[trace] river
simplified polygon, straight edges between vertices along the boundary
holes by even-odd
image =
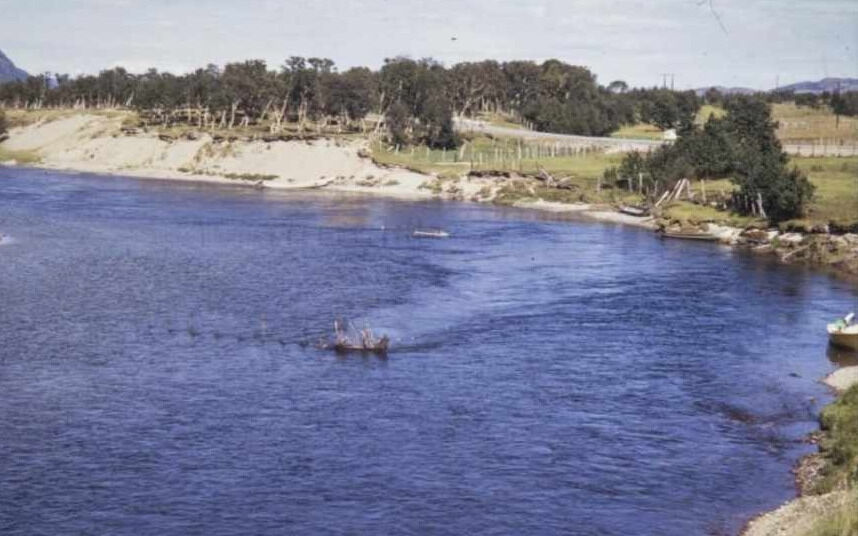
[[[0,249],[0,529],[3,534],[648,534],[675,535],[735,533],[748,518],[794,496],[790,466],[813,447],[801,441],[830,397],[818,381],[840,357],[826,348],[825,323],[858,303],[855,287],[832,278],[713,245],[660,240],[647,230],[565,220],[558,215],[461,203],[413,203],[365,197],[286,193],[0,167],[0,231],[11,237]],[[339,315],[392,336],[390,356],[340,356],[314,347]],[[449,240],[413,239],[410,231],[421,226],[450,230]]]

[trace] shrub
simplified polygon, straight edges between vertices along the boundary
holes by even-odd
[[[0,141],[6,138],[8,129],[8,124],[4,110],[0,110]]]

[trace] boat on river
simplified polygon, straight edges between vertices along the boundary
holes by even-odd
[[[665,230],[660,232],[661,236],[667,238],[671,238],[688,240],[709,241],[718,241],[719,237],[715,235],[707,233],[695,231],[675,231]]]
[[[650,210],[646,207],[626,205],[622,205],[619,207],[619,211],[624,214],[636,217],[645,217],[650,215]]]
[[[855,313],[853,312],[840,319],[827,325],[827,331],[829,336],[829,340],[832,345],[853,350],[858,351],[858,323],[854,323]]]
[[[352,352],[371,353],[379,355],[386,355],[388,351],[390,341],[388,336],[384,335],[377,337],[368,326],[360,331],[354,327],[351,323],[347,323],[335,319],[334,324],[335,337],[333,343],[321,342],[319,347],[323,349],[332,349],[337,352],[346,353]]]
[[[450,236],[449,232],[439,229],[417,229],[413,231],[412,236],[416,238],[446,238]]]

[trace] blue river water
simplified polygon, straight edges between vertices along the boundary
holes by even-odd
[[[612,225],[571,221],[539,213],[470,204],[415,203],[351,196],[274,192],[0,167],[0,231],[11,238],[0,247],[0,534],[518,534],[679,535],[736,533],[750,517],[794,496],[791,464],[813,448],[802,441],[830,396],[817,380],[847,357],[827,350],[824,323],[858,305],[858,294],[851,284],[713,245],[658,240],[651,232]],[[386,357],[333,354],[315,347],[339,316],[391,335],[393,351]],[[414,227],[440,227],[452,232],[449,240],[412,239]]]

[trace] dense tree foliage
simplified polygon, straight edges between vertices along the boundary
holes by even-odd
[[[858,116],[858,91],[832,92],[825,91],[820,93],[795,93],[791,91],[780,90],[767,93],[761,95],[766,100],[771,103],[785,103],[792,102],[799,106],[803,106],[817,108],[828,108],[837,115],[848,116]]]
[[[152,69],[142,74],[132,74],[120,67],[74,78],[64,75],[38,76],[0,86],[0,107],[22,107],[133,108],[144,112],[152,121],[196,123],[200,128],[227,128],[263,124],[278,133],[286,122],[354,127],[371,112],[385,118],[388,138],[398,144],[425,143],[435,147],[453,147],[460,143],[453,127],[453,117],[496,112],[543,130],[584,135],[606,135],[625,124],[647,121],[664,128],[687,128],[700,105],[693,93],[682,93],[661,89],[632,89],[623,81],[613,81],[607,88],[598,85],[595,77],[588,69],[558,61],[464,62],[448,68],[430,59],[389,58],[378,71],[358,67],[340,73],[330,59],[290,57],[275,71],[260,60],[230,63],[221,68],[212,64],[181,76]]]
[[[641,118],[643,122],[650,123],[662,129],[676,129],[680,131],[685,131],[691,128],[700,106],[700,102],[693,91],[676,92],[664,89],[645,92],[639,97]]]
[[[727,114],[724,119],[731,142],[729,147],[733,157],[733,179],[740,188],[740,193],[750,199],[760,196],[766,214],[770,220],[777,222],[801,216],[806,203],[812,197],[813,187],[805,175],[796,168],[787,169],[788,158],[776,136],[777,123],[772,120],[770,107],[763,99],[748,97],[734,99],[727,103]]]
[[[5,112],[0,108],[0,140],[3,140],[6,136],[8,129],[8,124],[6,119]]]
[[[392,138],[398,143],[421,142],[433,147],[444,148],[452,148],[459,145],[459,139],[453,128],[453,104],[447,82],[450,74],[438,63],[428,59],[419,61],[403,58],[395,58],[386,61],[379,74],[381,101]]]
[[[731,178],[739,188],[736,209],[743,211],[758,210],[760,201],[765,213],[771,221],[777,222],[800,216],[813,193],[813,186],[799,170],[787,168],[788,158],[776,136],[777,124],[772,120],[770,107],[761,97],[733,96],[724,100],[727,114],[722,118],[710,117],[701,129],[693,125],[685,131],[674,145],[665,145],[645,156],[637,153],[627,155],[619,167],[606,173],[606,178],[625,181],[639,181],[656,193],[671,188],[681,178]]]
[[[849,116],[858,116],[858,91],[849,91],[851,92],[837,93],[833,94],[830,99],[830,104],[835,114]]]

